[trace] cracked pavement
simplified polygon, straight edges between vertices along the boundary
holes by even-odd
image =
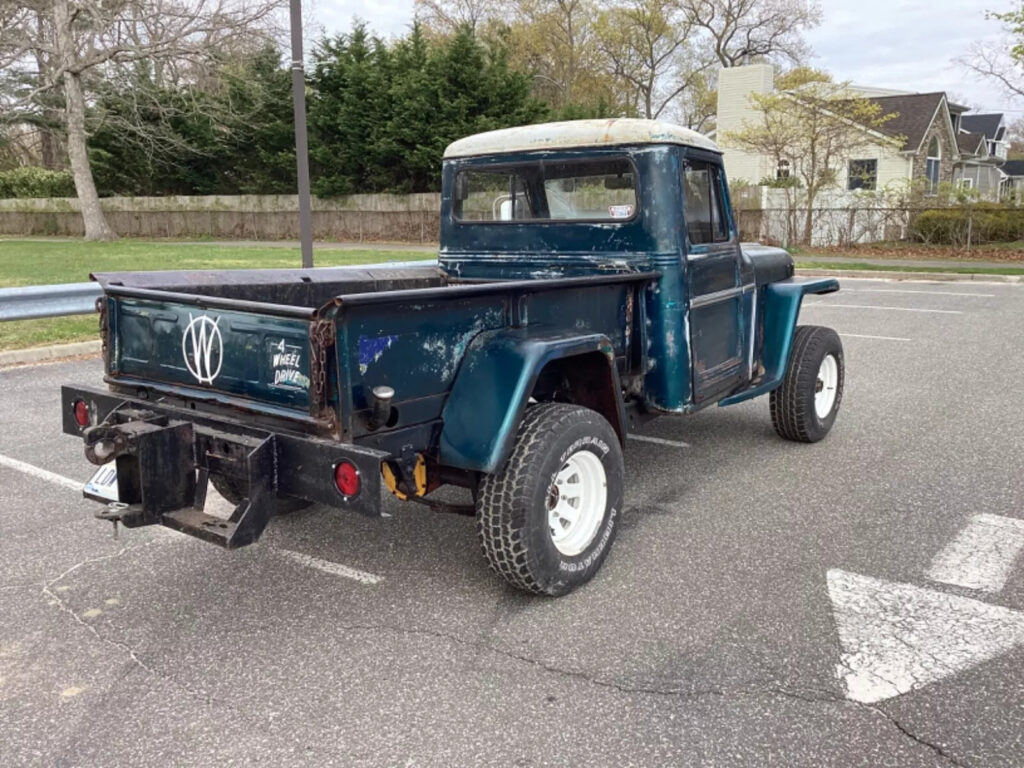
[[[1017,405],[1024,365],[1016,351],[1024,288],[970,285],[995,299],[855,293],[856,302],[962,310],[962,317],[812,309],[801,318],[849,333],[911,338],[912,344],[844,338],[850,377],[833,435],[815,447],[786,444],[773,435],[765,401],[652,423],[646,433],[691,444],[689,450],[631,441],[627,448],[627,506],[614,550],[595,582],[564,599],[546,600],[518,594],[487,573],[471,520],[388,501],[389,519],[369,520],[317,507],[276,521],[257,545],[231,553],[159,528],[123,530],[115,541],[109,524],[92,519],[93,505],[66,488],[0,466],[0,766],[250,765],[369,766],[1024,766],[1024,647],[877,705],[849,701],[835,672],[842,655],[825,576],[830,567],[921,586],[931,560],[975,513],[1024,517],[1024,410]],[[61,383],[101,384],[98,360],[0,370],[0,454],[83,481],[91,473],[78,441],[60,434],[57,391]],[[284,549],[383,576],[380,584],[365,584],[316,570],[278,553]],[[1024,570],[1019,562],[992,603],[1024,611]],[[843,281],[854,287],[886,283]]]

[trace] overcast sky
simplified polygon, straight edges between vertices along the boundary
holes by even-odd
[[[1024,114],[1024,103],[1014,103],[993,86],[970,77],[951,60],[964,53],[976,41],[998,44],[1000,24],[984,19],[984,9],[1001,10],[1014,4],[1009,0],[822,0],[825,15],[821,26],[806,35],[815,52],[814,65],[832,73],[839,80],[849,80],[857,84],[921,92],[946,91],[953,99],[981,111],[1003,111],[1011,120]],[[348,30],[353,16],[364,18],[377,33],[386,37],[404,34],[412,20],[414,0],[310,0],[313,20],[331,34]]]

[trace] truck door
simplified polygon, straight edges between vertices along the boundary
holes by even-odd
[[[740,247],[725,203],[724,180],[720,165],[714,161],[688,158],[684,163],[682,185],[686,231],[685,275],[688,287],[689,324],[691,353],[691,374],[694,403],[698,404],[716,396],[723,396],[740,383],[745,374],[741,317],[743,288],[740,279]]]

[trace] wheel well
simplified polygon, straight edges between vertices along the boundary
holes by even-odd
[[[626,438],[619,405],[621,393],[617,391],[616,378],[610,361],[602,352],[595,352],[563,358],[549,362],[540,372],[531,396],[539,402],[560,402],[576,404],[595,411],[603,416],[614,429],[621,443]]]

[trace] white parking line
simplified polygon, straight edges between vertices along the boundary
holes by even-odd
[[[962,297],[996,298],[995,294],[940,291],[922,290],[879,289],[861,288],[843,288],[843,292],[863,292],[878,293],[911,294],[940,295]]]
[[[302,565],[333,575],[351,579],[367,585],[374,585],[383,581],[383,577],[330,561],[320,559],[306,554],[285,549],[275,549],[275,551]]]
[[[690,444],[684,442],[661,438],[643,435],[629,434],[628,439],[681,448],[687,448],[691,447]]]
[[[846,338],[854,338],[891,341],[907,342],[912,341],[911,339],[902,337],[894,337],[873,335],[846,333],[840,333],[840,336]]]
[[[926,575],[929,580],[997,594],[1004,586],[1019,554],[1024,548],[1024,520],[989,514],[980,514],[972,517],[965,528],[934,559]]]
[[[840,304],[829,302],[822,302],[818,302],[806,303],[802,306],[809,307],[844,308],[899,311],[923,313],[945,314],[954,315],[961,315],[965,312],[953,310],[928,309],[916,308],[887,306],[844,304]]]
[[[84,484],[82,481],[76,481],[16,459],[0,455],[0,465],[4,466],[34,477],[81,492]]]
[[[841,648],[836,673],[846,689],[846,698],[863,703],[873,704],[939,681],[1006,653],[1024,642],[1024,614],[1007,608],[908,584],[890,582],[832,568],[826,576]]]

